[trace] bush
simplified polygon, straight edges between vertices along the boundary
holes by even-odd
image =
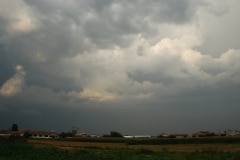
[[[113,137],[123,137],[121,133],[115,131],[111,131],[110,136]]]

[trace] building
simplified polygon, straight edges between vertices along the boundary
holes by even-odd
[[[14,135],[20,136],[21,137],[25,136],[33,138],[58,138],[58,134],[55,132],[40,131],[28,130],[13,131],[5,130],[1,130],[0,132],[0,136],[8,137]]]
[[[192,137],[210,137],[215,136],[215,133],[213,132],[203,131],[202,131],[192,134]]]
[[[135,135],[134,138],[151,138],[151,135]]]
[[[52,131],[53,132],[43,131],[34,131],[31,130],[26,132],[28,134],[29,134],[30,137],[35,138],[58,138],[58,134]]]
[[[122,136],[125,138],[134,138],[134,136],[124,135],[126,136]]]
[[[0,136],[5,137],[11,136],[13,134],[12,131],[6,130],[0,130]]]
[[[170,135],[166,133],[163,133],[159,135],[158,138],[170,138]]]
[[[188,134],[171,134],[170,137],[173,138],[187,138],[188,136]]]
[[[88,134],[83,132],[78,132],[80,133],[76,133],[75,137],[89,137],[89,135]]]
[[[228,129],[229,130],[225,130],[224,132],[226,136],[240,136],[240,131],[236,130],[232,130]]]

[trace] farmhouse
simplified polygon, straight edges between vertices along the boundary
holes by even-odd
[[[215,136],[215,133],[213,132],[203,131],[202,131],[192,134],[192,137],[210,137]]]
[[[12,135],[11,131],[5,130],[0,130],[0,136],[8,137],[8,136]]]
[[[134,136],[124,135],[126,136],[122,136],[125,138],[134,138]]]
[[[27,130],[13,131],[5,130],[1,130],[0,132],[0,136],[8,137],[13,135],[22,136],[20,137],[25,136],[26,136],[34,138],[56,138],[58,137],[57,133],[53,132],[41,131]]]
[[[29,132],[25,132],[27,133],[31,136],[29,137],[36,138],[58,138],[58,137],[57,133],[53,132],[41,131],[27,131]]]
[[[151,135],[135,135],[134,138],[151,138]]]
[[[236,130],[231,130],[229,129],[224,131],[226,136],[240,136],[240,131]]]
[[[156,137],[161,138],[169,138],[170,136],[170,135],[166,133],[163,133],[158,136]]]
[[[83,132],[78,132],[80,133],[76,133],[75,137],[89,137],[89,135],[88,134]]]
[[[188,134],[171,134],[170,137],[173,138],[187,138],[188,136]]]

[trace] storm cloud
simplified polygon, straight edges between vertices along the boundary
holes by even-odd
[[[66,1],[58,0],[46,1],[14,0],[10,1],[0,0],[0,108],[1,126],[6,128],[14,122],[20,122],[19,126],[25,128],[33,128],[63,130],[70,129],[74,124],[87,132],[106,132],[112,130],[118,130],[127,134],[136,133],[144,133],[157,134],[162,131],[177,132],[191,132],[198,129],[220,131],[228,128],[239,129],[236,122],[240,120],[236,113],[240,111],[238,98],[240,85],[240,39],[239,33],[240,23],[237,19],[240,3],[235,0],[226,1],[222,0],[206,0],[199,2],[191,0],[158,0],[144,1],[140,0],[128,1],[105,0],[101,1],[91,0],[87,1],[79,0],[72,0]]]

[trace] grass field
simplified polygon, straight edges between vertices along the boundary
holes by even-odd
[[[184,144],[162,144],[156,145],[146,144],[130,145],[126,143],[125,139],[98,139],[94,141],[94,139],[86,140],[88,139],[23,139],[16,138],[12,139],[0,139],[0,160],[71,160],[150,160],[207,160],[240,160],[240,143],[218,143]]]
[[[240,152],[240,143],[216,144],[217,143],[211,144],[208,143],[204,144],[174,144],[154,145],[129,145],[125,143],[111,143],[91,142],[82,142],[54,140],[38,139],[32,139],[28,140],[28,142],[37,146],[48,146],[55,147],[61,149],[65,149],[70,150],[82,148],[103,149],[129,149],[136,150],[144,148],[145,149],[156,151],[160,151],[165,150],[179,152],[185,152],[204,151],[209,150],[223,152]]]

